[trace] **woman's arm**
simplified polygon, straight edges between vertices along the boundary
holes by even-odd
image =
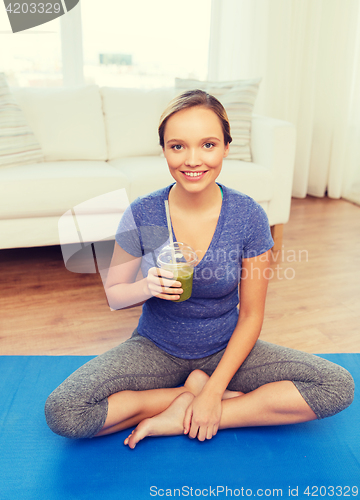
[[[238,321],[223,356],[213,374],[210,378],[207,385],[211,388],[212,392],[222,395],[231,379],[248,355],[255,344],[260,334],[264,317],[266,296],[268,283],[268,271],[270,259],[270,249],[269,251],[256,257],[247,259],[243,259],[242,266],[243,267],[242,276],[239,287],[240,295],[240,308]]]
[[[200,440],[209,439],[217,432],[221,416],[221,402],[222,396],[232,378],[250,352],[259,337],[263,322],[268,281],[268,274],[270,251],[253,258],[243,259],[242,266],[242,278],[239,286],[240,292],[240,310],[237,324],[225,350],[221,360],[201,392],[187,410],[184,421],[184,432],[193,438],[197,436]]]
[[[148,276],[138,281],[135,281],[139,271],[141,263],[141,257],[135,257],[131,255],[124,250],[115,242],[114,251],[105,284],[105,290],[110,308],[113,309],[120,309],[134,307],[140,305],[153,296],[167,300],[174,300],[178,299],[182,289],[180,289],[181,283],[172,279],[173,275],[170,271],[161,270],[161,276],[159,276],[159,270],[154,267],[149,270]]]

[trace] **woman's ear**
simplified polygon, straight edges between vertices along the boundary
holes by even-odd
[[[225,159],[228,155],[230,148],[230,143],[227,143],[226,147],[225,145],[224,153],[224,157]]]

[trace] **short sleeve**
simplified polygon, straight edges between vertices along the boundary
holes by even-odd
[[[264,253],[273,247],[274,243],[271,233],[268,219],[265,211],[258,203],[251,199],[248,215],[248,221],[247,230],[244,243],[243,252],[243,258],[250,258],[255,257]]]
[[[116,243],[117,242],[121,248],[131,255],[137,257],[141,257],[143,254],[141,242],[138,229],[135,222],[131,205],[124,211],[115,236]]]

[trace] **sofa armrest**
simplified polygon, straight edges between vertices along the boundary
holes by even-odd
[[[266,167],[271,171],[274,179],[273,194],[273,198],[269,206],[268,214],[270,225],[281,224],[285,223],[289,220],[296,148],[296,128],[292,123],[281,120],[258,115],[254,114],[252,120],[251,143],[253,162]]]

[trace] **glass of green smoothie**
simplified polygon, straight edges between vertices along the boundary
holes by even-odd
[[[198,261],[198,258],[195,251],[190,246],[180,242],[174,242],[174,243],[163,248],[157,259],[157,266],[161,269],[165,269],[172,272],[175,280],[181,282],[181,288],[184,290],[179,299],[172,302],[182,302],[190,298],[192,291],[194,267]]]

